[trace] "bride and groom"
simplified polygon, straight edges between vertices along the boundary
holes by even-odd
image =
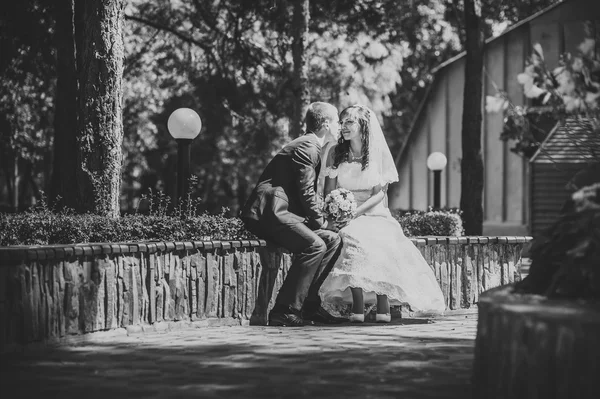
[[[364,303],[377,303],[377,321],[390,322],[390,305],[397,304],[409,305],[412,310],[439,313],[445,310],[445,303],[439,286],[431,269],[412,242],[406,238],[399,223],[393,218],[387,206],[387,186],[399,179],[394,162],[375,114],[364,106],[351,106],[339,113],[333,105],[316,101],[308,107],[305,120],[307,133],[287,144],[267,165],[254,189],[242,209],[240,216],[248,230],[259,237],[285,248],[294,254],[292,263],[269,315],[269,326],[300,326],[318,323],[332,324],[364,321]],[[324,217],[319,206],[318,193],[322,189],[325,196],[337,187],[353,191],[357,204],[356,216],[348,224],[340,225]],[[350,319],[333,316],[321,306],[322,301],[334,301],[353,304]],[[341,133],[336,145],[328,143],[327,137],[336,137]]]

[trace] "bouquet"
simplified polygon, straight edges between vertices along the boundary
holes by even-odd
[[[355,217],[357,205],[353,193],[346,189],[340,188],[332,191],[325,197],[323,208],[323,211],[326,217],[339,224],[344,224]]]

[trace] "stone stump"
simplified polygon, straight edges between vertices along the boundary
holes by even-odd
[[[552,300],[539,296],[514,293],[512,284],[489,290],[481,295],[478,306],[478,323],[473,378],[474,398],[547,399],[593,399],[600,398],[600,305],[571,300]]]

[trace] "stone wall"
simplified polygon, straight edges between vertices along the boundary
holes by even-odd
[[[291,255],[280,249],[267,246],[266,241],[248,241],[158,242],[148,243],[60,245],[33,247],[0,247],[0,352],[11,345],[54,340],[85,333],[123,328],[141,328],[156,327],[167,322],[187,322],[201,325],[220,324],[266,324],[267,315],[291,262]],[[531,237],[427,237],[412,239],[432,267],[443,291],[448,309],[467,308],[478,301],[479,294],[488,289],[520,279],[519,271],[521,249]]]

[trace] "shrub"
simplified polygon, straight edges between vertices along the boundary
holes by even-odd
[[[196,210],[198,203],[190,199],[191,206],[184,212],[181,207],[170,204],[168,197],[161,193],[151,193],[143,198],[149,202],[149,215],[140,214],[126,215],[118,219],[114,219],[92,214],[76,214],[69,210],[56,211],[48,206],[43,196],[39,206],[27,212],[15,214],[0,214],[0,246],[19,245],[40,245],[109,242],[164,241],[196,241],[209,239],[218,240],[253,239],[257,238],[247,231],[239,218],[225,216],[229,209],[223,208],[221,213],[216,215],[198,214]],[[394,216],[402,226],[407,236],[425,236],[429,235],[448,236],[460,236],[463,231],[460,211],[453,209],[430,211],[395,211]]]
[[[38,245],[106,242],[161,241],[191,241],[211,239],[216,240],[247,239],[256,238],[244,228],[240,218],[229,218],[223,215],[210,215],[206,214],[187,219],[183,219],[172,216],[128,215],[117,219],[113,219],[91,214],[78,215],[62,213],[42,214],[38,212],[29,212],[18,214],[6,214],[0,216],[0,246],[17,245]]]
[[[460,211],[452,209],[448,210],[430,210],[426,211],[396,211],[393,215],[402,227],[406,236],[461,236],[463,233],[463,223],[460,215]]]
[[[572,195],[573,208],[561,215],[547,230],[535,237],[530,251],[532,261],[528,276],[516,285],[518,292],[542,295],[552,298],[559,298],[582,299],[600,301],[600,182],[584,187]]]
[[[170,206],[168,197],[161,193],[151,194],[145,198],[150,204],[148,215],[138,214],[124,216],[118,219],[114,219],[92,214],[76,214],[67,209],[59,211],[49,208],[43,196],[40,205],[27,212],[16,214],[0,214],[0,246],[17,245],[37,245],[110,242],[158,241],[180,241],[250,239],[256,238],[244,228],[243,224],[239,218],[230,218],[225,215],[228,210],[224,207],[221,214],[213,215],[196,213],[196,202],[183,213],[181,207]]]

